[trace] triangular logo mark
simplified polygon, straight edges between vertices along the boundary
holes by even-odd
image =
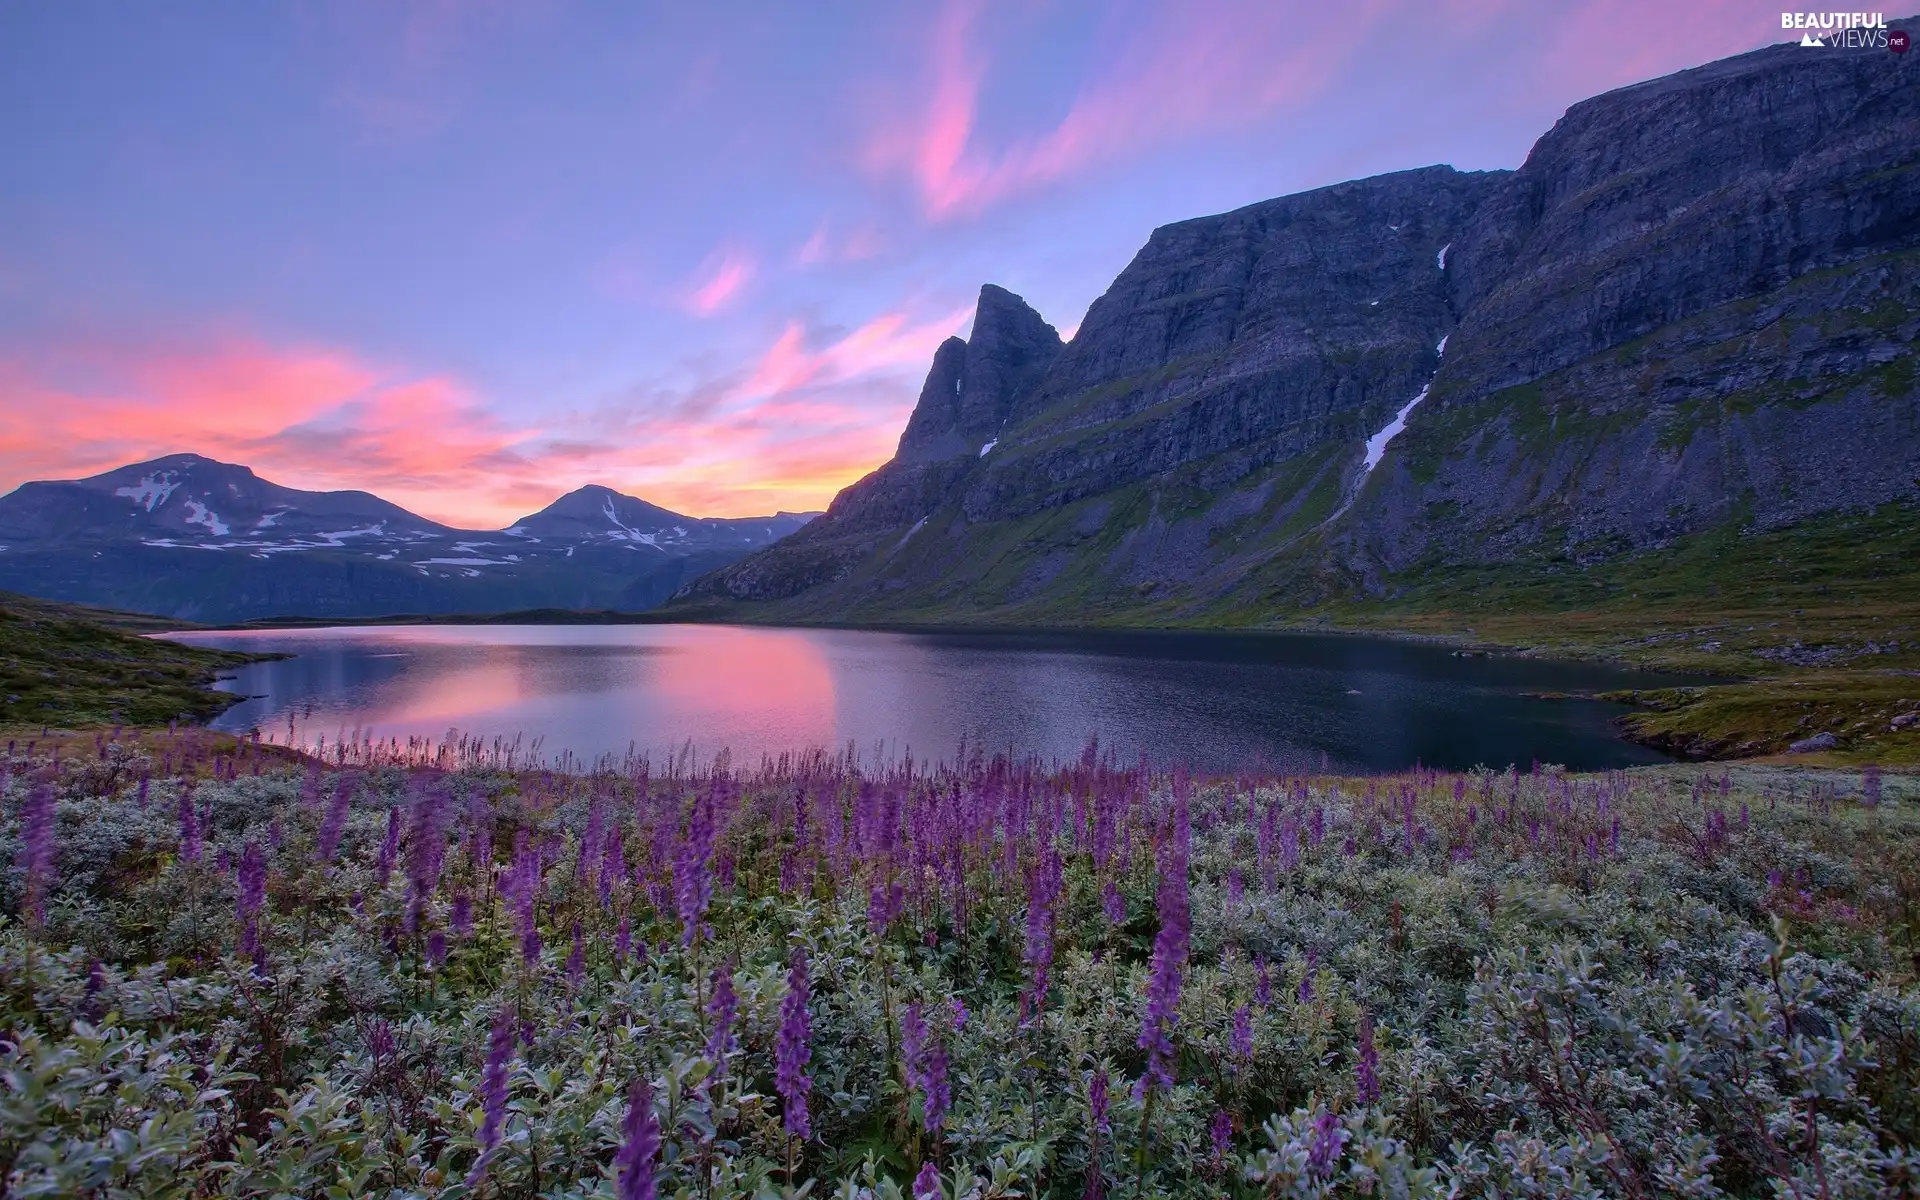
[[[1799,44],[1804,47],[1825,47],[1825,43],[1809,31],[1803,37]]]

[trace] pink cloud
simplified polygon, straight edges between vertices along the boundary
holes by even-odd
[[[794,261],[800,265],[812,265],[825,262],[858,262],[875,257],[886,248],[886,240],[879,231],[867,226],[856,227],[843,234],[833,234],[823,221],[794,254]]]
[[[931,34],[928,96],[910,123],[882,128],[867,147],[867,162],[877,169],[909,175],[928,214],[937,218],[954,216],[1181,135],[1247,125],[1313,96],[1369,37],[1387,11],[1383,0],[1300,10],[1265,2],[1232,3],[1203,10],[1172,5],[1122,34],[1100,75],[1087,81],[1065,115],[1050,130],[997,147],[985,145],[978,126],[978,108],[987,66],[972,48],[977,3],[955,0],[943,10]]]
[[[696,286],[687,298],[690,309],[703,316],[712,315],[728,304],[753,279],[757,263],[751,254],[731,248],[723,248],[702,267],[703,281]]]
[[[0,490],[34,478],[76,477],[167,453],[189,451],[251,466],[264,477],[296,488],[369,490],[434,519],[469,528],[500,527],[585,482],[603,483],[695,515],[739,515],[823,507],[837,491],[888,457],[934,347],[964,324],[968,309],[925,320],[887,313],[839,335],[821,340],[793,322],[744,368],[597,408],[555,415],[537,425],[506,421],[461,382],[444,375],[403,371],[331,349],[275,347],[241,339],[196,348],[80,347],[0,360]]]

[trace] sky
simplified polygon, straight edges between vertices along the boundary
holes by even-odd
[[[966,330],[982,282],[1013,289],[1066,335],[1157,226],[1363,175],[1444,162],[1462,169],[1513,168],[1570,103],[1608,89],[1783,40],[1779,5],[1745,0],[1555,0],[1056,2],[665,4],[528,0],[309,0],[131,5],[103,0],[0,4],[0,490],[183,451],[241,463],[289,487],[367,489],[429,517],[469,528],[498,528],[584,483],[601,483],[695,516],[814,509],[890,456],[938,342]]]

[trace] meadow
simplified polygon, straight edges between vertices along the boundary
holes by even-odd
[[[1206,779],[1117,761],[1092,745],[1076,763],[1040,764],[963,752],[949,763],[866,763],[850,750],[747,764],[716,758],[539,765],[498,744],[337,744],[305,757],[188,728],[9,743],[0,766],[0,1164],[8,1195],[634,1197],[1649,1196],[1896,1197],[1920,1190],[1920,794],[1912,777],[1736,765],[1573,775],[1552,767],[1343,778],[1298,768]]]

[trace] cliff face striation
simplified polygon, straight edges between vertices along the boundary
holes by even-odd
[[[841,494],[823,520],[682,590],[680,602],[778,620],[1252,620],[1334,597],[1388,597],[1439,568],[1496,566],[1547,571],[1649,554],[1709,530],[1767,533],[1836,512],[1920,501],[1920,408],[1914,381],[1920,330],[1920,55],[1782,45],[1620,90],[1574,105],[1513,172],[1464,173],[1437,166],[1335,185],[1157,229],[1062,349],[1038,315],[1000,288],[985,288],[972,340],[942,346],[895,459]]]

